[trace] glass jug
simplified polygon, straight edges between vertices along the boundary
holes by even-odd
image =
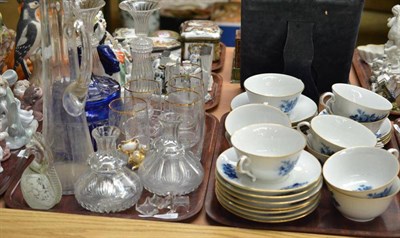
[[[84,109],[88,87],[92,70],[92,51],[89,38],[82,21],[74,19],[73,11],[78,7],[70,0],[41,0],[41,28],[42,50],[42,69],[43,105],[43,136],[45,141],[54,157],[54,165],[61,182],[63,194],[73,194],[75,181],[87,168],[86,159],[93,151]],[[82,44],[82,63],[79,68],[77,49],[77,34]],[[92,0],[88,7],[98,11],[103,1],[96,1]]]

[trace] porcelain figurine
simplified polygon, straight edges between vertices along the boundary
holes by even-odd
[[[25,90],[22,103],[25,110],[32,110],[34,118],[38,121],[42,121],[43,119],[43,92],[41,88],[35,85],[31,85]]]
[[[391,63],[391,67],[394,71],[398,72],[400,65],[400,5],[395,5],[392,9],[393,17],[389,18],[388,21],[387,26],[390,28],[387,36],[388,40],[386,44],[385,45],[385,53],[388,57],[389,62]]]
[[[0,15],[0,73],[3,72],[10,67],[8,63],[10,58],[12,58],[10,53],[15,44],[15,35],[16,35],[15,31],[6,27],[3,22],[1,12]]]
[[[15,98],[6,80],[0,77],[0,110],[2,129],[8,133],[6,140],[7,146],[11,149],[18,149],[26,145],[29,141],[32,135],[36,130],[38,126],[38,122],[33,118],[32,111],[27,111],[20,108],[21,102],[16,98]]]
[[[30,85],[30,82],[26,79],[22,80],[18,80],[15,84],[13,88],[13,90],[14,96],[20,100],[23,100],[23,96],[26,90]]]
[[[31,73],[26,63],[26,59],[27,59],[39,48],[41,40],[40,33],[41,32],[40,17],[40,5],[38,0],[23,0],[21,7],[21,13],[17,24],[16,37],[16,45],[14,55],[14,69],[20,65],[21,65],[25,78],[29,78]]]

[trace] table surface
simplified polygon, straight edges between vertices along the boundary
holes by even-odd
[[[332,236],[313,234],[250,229],[246,229],[221,226],[207,217],[204,209],[193,219],[185,223],[178,223],[166,222],[103,217],[65,214],[50,212],[28,211],[4,208],[5,207],[3,198],[0,198],[0,237],[8,238],[19,237],[39,237],[43,238],[52,237],[124,237],[136,235],[139,237],[155,237],[162,236],[166,238],[175,237],[244,237],[297,237],[301,238],[316,237],[336,237]],[[234,48],[227,47],[224,66],[219,73],[223,78],[223,83],[220,102],[218,106],[209,111],[219,119],[227,112],[230,111],[230,102],[237,95],[242,92],[239,84],[231,83],[231,71]],[[349,79],[352,84],[357,84],[357,79],[353,69],[351,69]]]

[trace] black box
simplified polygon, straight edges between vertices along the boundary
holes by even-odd
[[[321,93],[331,90],[331,84],[342,82],[347,84],[354,50],[357,38],[361,15],[365,0],[242,0],[241,33],[241,51],[240,55],[241,61],[241,87],[248,77],[261,73],[285,73],[301,79],[305,84],[304,94],[317,102]]]

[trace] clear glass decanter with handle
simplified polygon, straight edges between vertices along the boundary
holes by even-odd
[[[41,0],[41,29],[42,51],[42,80],[41,84],[43,88],[43,125],[42,132],[45,143],[51,151],[54,158],[54,166],[60,178],[63,194],[73,194],[75,181],[87,168],[86,159],[93,151],[88,127],[84,110],[88,87],[92,70],[92,51],[89,38],[82,21],[73,16],[77,6],[72,0]],[[78,41],[82,43],[82,57],[80,67],[77,52]],[[103,1],[92,1],[91,10],[98,11]]]

